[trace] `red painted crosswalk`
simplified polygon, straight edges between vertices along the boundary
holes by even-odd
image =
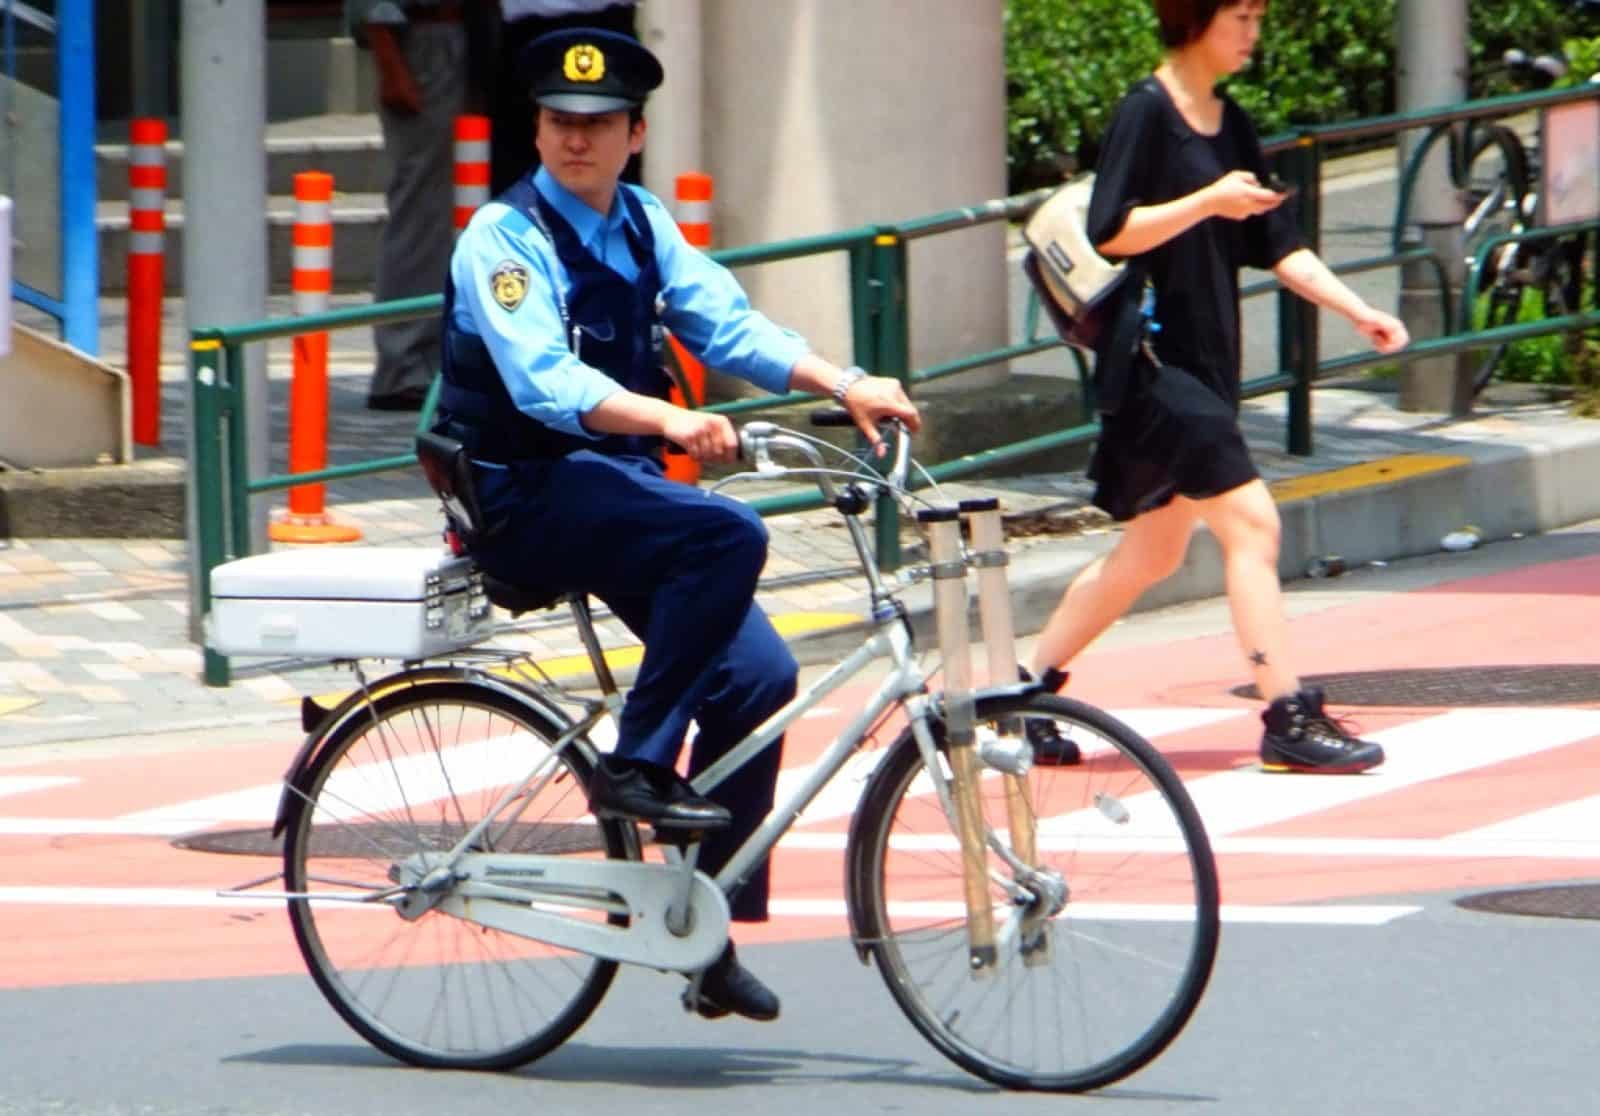
[[[1373,773],[1341,777],[1265,774],[1255,765],[1259,707],[1229,694],[1238,679],[1232,636],[1218,636],[1092,652],[1078,664],[1071,690],[1108,708],[1154,742],[1179,771],[1198,806],[1219,857],[1226,920],[1375,923],[1406,916],[1427,893],[1591,877],[1600,872],[1600,706],[1360,710],[1362,733],[1383,743],[1388,761]],[[276,808],[279,779],[299,740],[292,732],[264,730],[251,743],[75,758],[68,751],[46,761],[0,768],[0,987],[303,972],[278,900],[221,899],[216,892],[277,871],[274,859],[189,851],[172,843],[184,833],[267,826]],[[1581,662],[1587,634],[1600,628],[1600,608],[1582,589],[1600,582],[1600,559],[1584,559],[1331,608],[1296,620],[1295,637],[1313,648],[1318,671],[1444,664],[1466,666],[1550,661]],[[775,853],[775,920],[740,932],[748,940],[836,936],[845,932],[841,857],[850,814],[876,753],[858,755],[820,796]],[[841,690],[790,734],[783,787],[798,782],[870,687],[863,683]],[[1118,839],[1153,846],[1171,836],[1134,825]],[[1063,816],[1040,818],[1040,841],[1071,825]]]

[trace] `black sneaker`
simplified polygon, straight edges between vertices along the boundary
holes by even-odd
[[[1318,687],[1305,687],[1296,693],[1274,699],[1262,715],[1265,728],[1260,747],[1261,767],[1268,772],[1353,773],[1367,770],[1382,763],[1385,757],[1381,745],[1357,738],[1324,712],[1324,691]]]
[[[1024,734],[1032,749],[1035,765],[1045,767],[1070,766],[1082,763],[1081,753],[1075,742],[1062,734],[1054,721],[1038,718],[1023,718]],[[1049,692],[1058,692],[1067,680],[1067,675],[1059,670],[1048,670],[1042,680]],[[1019,680],[1026,682],[1035,681],[1028,669],[1018,665]]]

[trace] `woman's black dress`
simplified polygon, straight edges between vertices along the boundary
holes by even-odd
[[[1156,292],[1154,349],[1162,368],[1141,368],[1142,384],[1113,415],[1106,415],[1088,473],[1097,484],[1093,502],[1119,521],[1168,504],[1176,494],[1198,499],[1226,492],[1257,477],[1237,421],[1240,399],[1240,327],[1238,272],[1243,265],[1269,269],[1302,245],[1289,203],[1268,213],[1241,221],[1217,217],[1207,219],[1137,259]],[[1104,137],[1088,219],[1088,232],[1094,243],[1104,243],[1121,230],[1132,208],[1164,203],[1191,194],[1233,170],[1245,169],[1264,179],[1268,170],[1248,114],[1224,94],[1221,129],[1212,136],[1191,129],[1160,82],[1152,76],[1141,80],[1121,102]]]

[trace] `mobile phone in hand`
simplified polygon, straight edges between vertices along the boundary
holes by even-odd
[[[1284,180],[1274,173],[1269,173],[1261,182],[1262,187],[1289,198],[1298,192],[1298,185]]]

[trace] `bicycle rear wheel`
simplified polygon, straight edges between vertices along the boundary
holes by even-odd
[[[853,924],[871,950],[891,994],[917,1029],[951,1060],[983,1078],[1011,1088],[1077,1092],[1102,1086],[1131,1074],[1154,1058],[1178,1035],[1197,1005],[1210,975],[1218,940],[1218,889],[1214,860],[1197,812],[1171,768],[1146,741],[1109,715],[1069,698],[1040,695],[989,699],[977,707],[979,737],[1016,736],[1022,718],[1048,720],[1084,752],[1080,766],[1034,768],[1021,780],[1037,829],[1033,867],[1064,885],[1063,903],[1029,900],[1012,867],[991,848],[987,858],[1000,951],[987,976],[970,972],[960,846],[909,730],[893,746],[866,789],[851,832],[850,872]],[[1004,776],[986,768],[980,790],[985,822],[992,836],[1011,849]]]
[[[288,901],[296,941],[318,987],[340,1015],[367,1040],[398,1059],[432,1068],[503,1069],[529,1062],[556,1047],[588,1018],[615,976],[616,965],[461,920],[434,908],[411,921],[400,914],[399,864],[416,853],[451,849],[510,790],[538,771],[529,789],[487,833],[484,851],[638,859],[637,845],[617,822],[597,822],[585,803],[590,763],[576,746],[552,750],[562,726],[534,705],[489,685],[443,681],[393,688],[354,710],[334,727],[289,796],[283,854],[288,890],[310,896]]]
[[[1481,328],[1485,330],[1516,323],[1519,318],[1526,288],[1517,261],[1513,259],[1488,293]],[[1500,342],[1486,348],[1474,374],[1473,395],[1481,393],[1494,376],[1510,347],[1509,342]]]

